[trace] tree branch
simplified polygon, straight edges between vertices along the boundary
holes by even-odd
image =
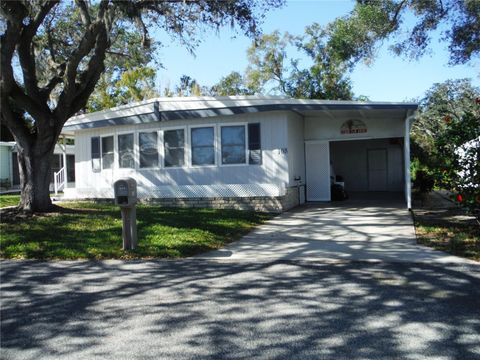
[[[46,121],[50,113],[49,107],[45,104],[40,105],[30,96],[26,95],[24,89],[22,88],[15,82],[12,87],[11,91],[8,95],[14,102],[19,108],[29,113],[35,120],[39,125],[41,121]]]
[[[51,78],[49,82],[42,88],[40,90],[40,97],[41,95],[43,101],[47,102],[48,101],[52,91],[58,84],[62,83],[65,68],[65,64],[63,64],[63,68],[60,69],[60,73],[57,75]]]
[[[88,4],[83,0],[75,0],[75,2],[78,6],[79,8],[82,21],[86,26],[90,26],[91,22],[90,14],[89,13],[88,8]]]
[[[24,145],[22,146],[29,146],[32,141],[32,136],[24,120],[16,115],[12,110],[12,106],[9,102],[7,97],[2,96],[0,104],[2,109],[1,114],[0,122],[4,124],[9,129],[13,136],[16,142]]]
[[[20,63],[22,70],[25,89],[27,95],[31,96],[39,101],[39,90],[37,84],[36,68],[34,51],[32,41],[39,27],[49,12],[58,2],[58,0],[51,0],[44,3],[40,10],[30,24],[24,26],[21,32],[21,37],[17,47]]]
[[[106,50],[109,46],[109,40],[107,32],[107,29],[103,29],[97,37],[95,51],[89,62],[85,71],[80,74],[79,79],[80,86],[77,89],[74,100],[71,102],[70,111],[67,118],[73,115],[81,109],[84,108],[99,79],[105,68],[104,62],[106,55]]]
[[[1,35],[0,40],[0,63],[1,73],[0,84],[2,96],[6,96],[15,82],[13,73],[12,60],[16,45],[20,36],[21,27],[23,18],[26,11],[22,4],[2,2],[1,5],[2,13],[7,19],[7,27],[4,34]],[[7,4],[14,7],[11,9],[6,9]]]

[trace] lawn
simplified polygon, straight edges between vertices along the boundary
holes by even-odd
[[[4,195],[0,195],[0,208],[2,208],[10,206],[17,206],[20,200],[20,195],[16,194],[8,195],[10,194],[6,194]]]
[[[419,216],[415,213],[415,226],[418,243],[459,256],[475,260],[480,262],[480,226],[473,220],[452,221],[448,219],[456,217],[443,214],[433,221],[432,216]]]
[[[246,211],[210,209],[188,209],[166,208],[148,205],[137,206],[138,232],[138,248],[133,251],[122,251],[121,226],[122,226],[119,208],[110,204],[97,204],[85,202],[62,203],[63,210],[57,213],[7,221],[2,220],[0,227],[0,256],[4,258],[61,259],[96,259],[119,258],[184,257],[219,248],[249,232],[252,228],[271,217],[271,215]]]

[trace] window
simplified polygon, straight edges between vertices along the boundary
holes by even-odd
[[[225,126],[221,128],[221,140],[222,164],[242,164],[246,163],[245,144],[245,126],[241,125],[242,126]]]
[[[192,165],[215,165],[214,136],[214,127],[202,127],[200,128],[195,128],[191,129],[191,141],[192,161]]]
[[[60,171],[63,167],[63,156],[62,156],[58,154],[52,154],[51,157],[51,167],[52,171],[51,180],[52,184],[54,181],[54,173]]]
[[[139,135],[140,162],[140,168],[146,168],[157,167],[159,166],[158,155],[158,147],[157,132],[140,132]]]
[[[91,149],[92,169],[95,173],[96,172],[100,171],[101,167],[100,162],[100,138],[98,137],[92,137],[91,140]]]
[[[249,160],[249,164],[254,165],[261,165],[262,163],[261,137],[260,128],[260,123],[253,123],[248,125],[248,140]]]
[[[177,167],[184,166],[185,162],[184,157],[184,152],[185,138],[183,129],[178,129],[176,130],[168,130],[164,131],[164,140],[165,162],[165,167]]]
[[[134,153],[134,134],[123,134],[118,136],[118,140],[119,168],[135,168]]]
[[[74,182],[75,180],[75,156],[73,155],[68,155],[66,156],[67,160],[67,181],[70,182]]]
[[[102,137],[101,147],[102,153],[102,169],[110,169],[113,167],[114,159],[114,138],[113,136],[110,136],[106,137]]]

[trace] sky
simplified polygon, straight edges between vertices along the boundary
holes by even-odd
[[[447,45],[437,37],[432,40],[431,52],[417,61],[408,60],[394,55],[388,50],[389,43],[385,43],[380,48],[373,64],[367,65],[360,62],[350,76],[352,81],[353,91],[356,96],[363,95],[374,101],[406,101],[421,97],[432,85],[449,79],[472,78],[473,85],[480,86],[480,62],[478,58],[466,65],[449,67]],[[235,33],[228,27],[218,33],[212,32],[204,35],[201,43],[195,51],[195,56],[169,38],[160,36],[160,40],[165,44],[160,50],[159,57],[165,69],[158,70],[157,85],[160,89],[167,87],[174,88],[182,75],[188,75],[195,79],[203,86],[211,86],[233,70],[243,73],[248,63],[246,52],[251,43],[250,39],[240,33]],[[354,5],[353,0],[288,0],[286,6],[280,9],[274,9],[268,13],[261,28],[264,34],[277,30],[297,35],[303,34],[305,27],[315,22],[324,25],[338,17],[347,15]],[[406,22],[415,20],[412,15]]]

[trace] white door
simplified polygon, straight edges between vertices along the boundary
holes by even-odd
[[[307,197],[307,201],[331,201],[330,188],[330,165],[329,142],[316,142],[314,143],[306,143],[305,149],[306,153],[306,175]]]
[[[387,163],[387,149],[369,149],[368,152],[368,179],[369,191],[387,191],[388,182],[387,179],[388,170]]]

